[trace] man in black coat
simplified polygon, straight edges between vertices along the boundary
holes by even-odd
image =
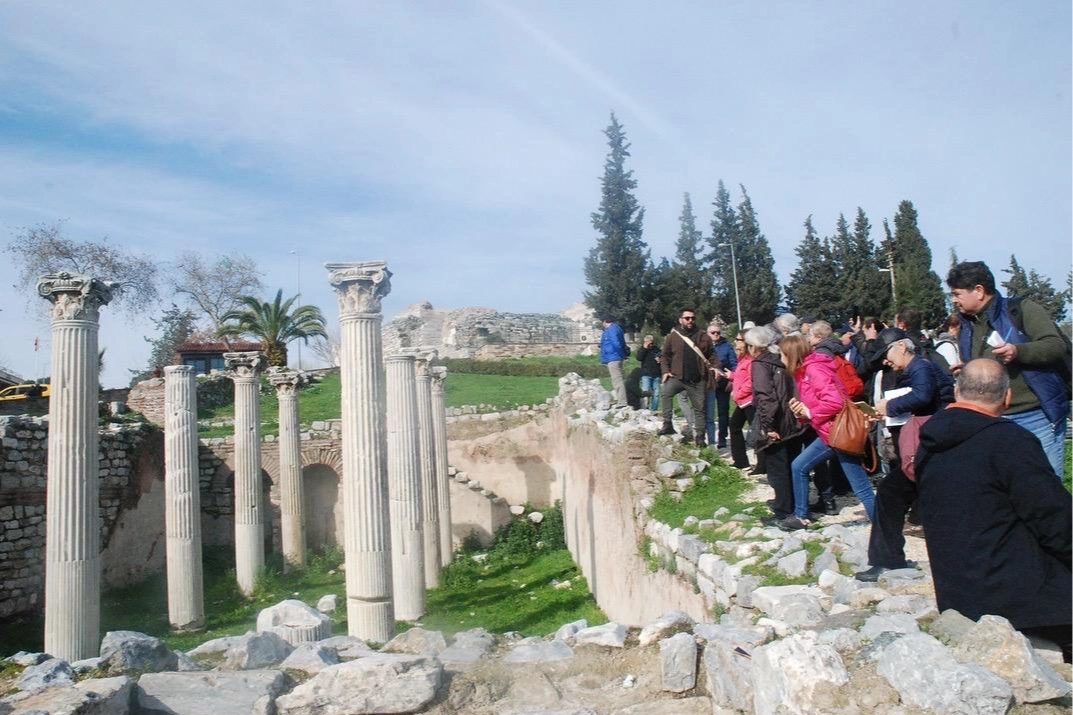
[[[966,362],[960,373],[952,406],[933,415],[920,429],[920,446],[915,459],[921,512],[939,610],[954,608],[974,621],[984,614],[1003,615],[1019,630],[1055,641],[1062,647],[1065,660],[1070,662],[1071,632],[1071,522],[1073,515],[1070,497],[1056,477],[1038,440],[1024,428],[1001,416],[1010,399],[1009,378],[1003,366],[989,357]]]

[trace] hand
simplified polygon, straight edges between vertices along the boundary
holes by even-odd
[[[810,418],[810,410],[797,398],[791,398],[788,403],[791,410],[797,418]]]
[[[851,324],[851,331],[855,333],[861,330],[862,326],[862,319],[858,316]]]
[[[886,416],[886,407],[888,400],[884,399],[880,399],[874,406],[877,415],[884,417]]]
[[[777,441],[781,439],[781,437],[779,433],[775,431],[767,431],[766,434],[768,438],[772,441]]]
[[[671,376],[671,374],[669,373],[664,373],[661,378],[661,384],[666,383]]]
[[[867,326],[863,328],[863,332],[867,340],[873,340],[877,338],[878,332],[877,327],[873,325],[871,326]]]
[[[1017,344],[1011,343],[1006,343],[1001,346],[993,349],[992,352],[994,358],[1007,365],[1017,359],[1017,352],[1018,354]]]

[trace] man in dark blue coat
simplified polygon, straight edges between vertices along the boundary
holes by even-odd
[[[1066,663],[1070,661],[1071,627],[1071,522],[1073,515],[1070,497],[1057,479],[1038,440],[1020,425],[1001,417],[1011,398],[1009,377],[1000,363],[984,357],[966,363],[959,374],[955,402],[932,417],[920,430],[920,446],[915,459],[919,493],[919,502],[939,610],[954,609],[974,620],[985,614],[1005,616],[1018,630],[1054,641],[1061,646]]]

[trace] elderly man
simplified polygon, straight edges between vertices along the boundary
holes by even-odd
[[[956,401],[922,426],[916,461],[920,508],[939,610],[954,608],[974,621],[984,614],[1002,615],[1021,631],[1055,641],[1061,646],[1066,663],[1070,661],[1071,627],[1071,522],[1073,515],[1070,497],[1056,477],[1038,440],[1020,425],[1002,417],[1011,401],[1010,379],[1002,365],[992,359],[975,359],[962,366],[955,391]]]

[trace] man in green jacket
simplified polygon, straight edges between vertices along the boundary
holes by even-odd
[[[1069,409],[1068,386],[1058,372],[1065,359],[1066,344],[1051,316],[1042,306],[1030,300],[1007,299],[996,291],[994,276],[984,262],[961,262],[951,268],[946,280],[954,307],[960,312],[959,353],[962,363],[981,357],[991,357],[1006,366],[1013,397],[1002,415],[1019,424],[1037,437],[1057,475],[1063,474],[1063,441]]]

